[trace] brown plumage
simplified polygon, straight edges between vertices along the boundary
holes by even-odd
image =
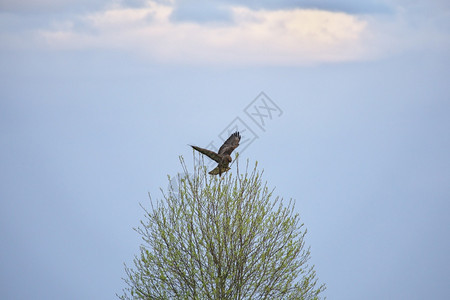
[[[212,175],[217,175],[221,176],[221,174],[230,170],[229,163],[232,161],[231,154],[235,148],[239,147],[239,142],[241,138],[240,134],[237,131],[231,135],[224,143],[219,149],[218,154],[210,150],[191,145],[192,148],[207,156],[212,159],[218,163],[217,167],[208,173]]]

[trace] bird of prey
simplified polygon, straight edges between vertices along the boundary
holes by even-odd
[[[239,146],[239,142],[241,138],[240,134],[237,131],[231,135],[224,143],[219,149],[218,154],[210,150],[191,145],[192,148],[207,156],[218,163],[217,167],[209,172],[209,174],[214,175],[220,174],[219,176],[226,172],[230,169],[229,164],[232,160],[230,156],[233,150]]]

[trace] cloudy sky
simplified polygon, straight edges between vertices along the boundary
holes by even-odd
[[[174,176],[180,171],[179,154],[192,166],[193,158],[188,143],[216,148],[234,127],[243,132],[240,161],[258,161],[270,186],[285,199],[293,198],[308,231],[307,240],[320,281],[327,284],[327,299],[445,299],[450,293],[450,221],[448,215],[450,208],[450,3],[438,0],[238,1],[175,0],[169,1],[121,0],[2,0],[0,6],[0,294],[6,299],[111,299],[123,289],[124,263],[130,264],[139,249],[140,237],[132,230],[144,216],[139,204],[149,205],[148,193],[159,199],[159,188],[167,188],[167,175]]]

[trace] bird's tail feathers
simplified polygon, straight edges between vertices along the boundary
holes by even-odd
[[[226,172],[232,168],[228,167],[224,168],[219,168],[219,166],[217,166],[217,167],[209,172],[210,175],[218,175]]]

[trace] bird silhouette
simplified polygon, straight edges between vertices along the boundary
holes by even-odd
[[[239,145],[239,140],[240,142],[241,137],[238,131],[236,132],[230,135],[230,136],[219,149],[218,153],[210,150],[191,145],[192,148],[203,154],[207,156],[218,163],[217,167],[210,171],[209,174],[213,175],[217,175],[221,176],[223,172],[224,173],[230,170],[229,163],[232,161],[231,154]]]

